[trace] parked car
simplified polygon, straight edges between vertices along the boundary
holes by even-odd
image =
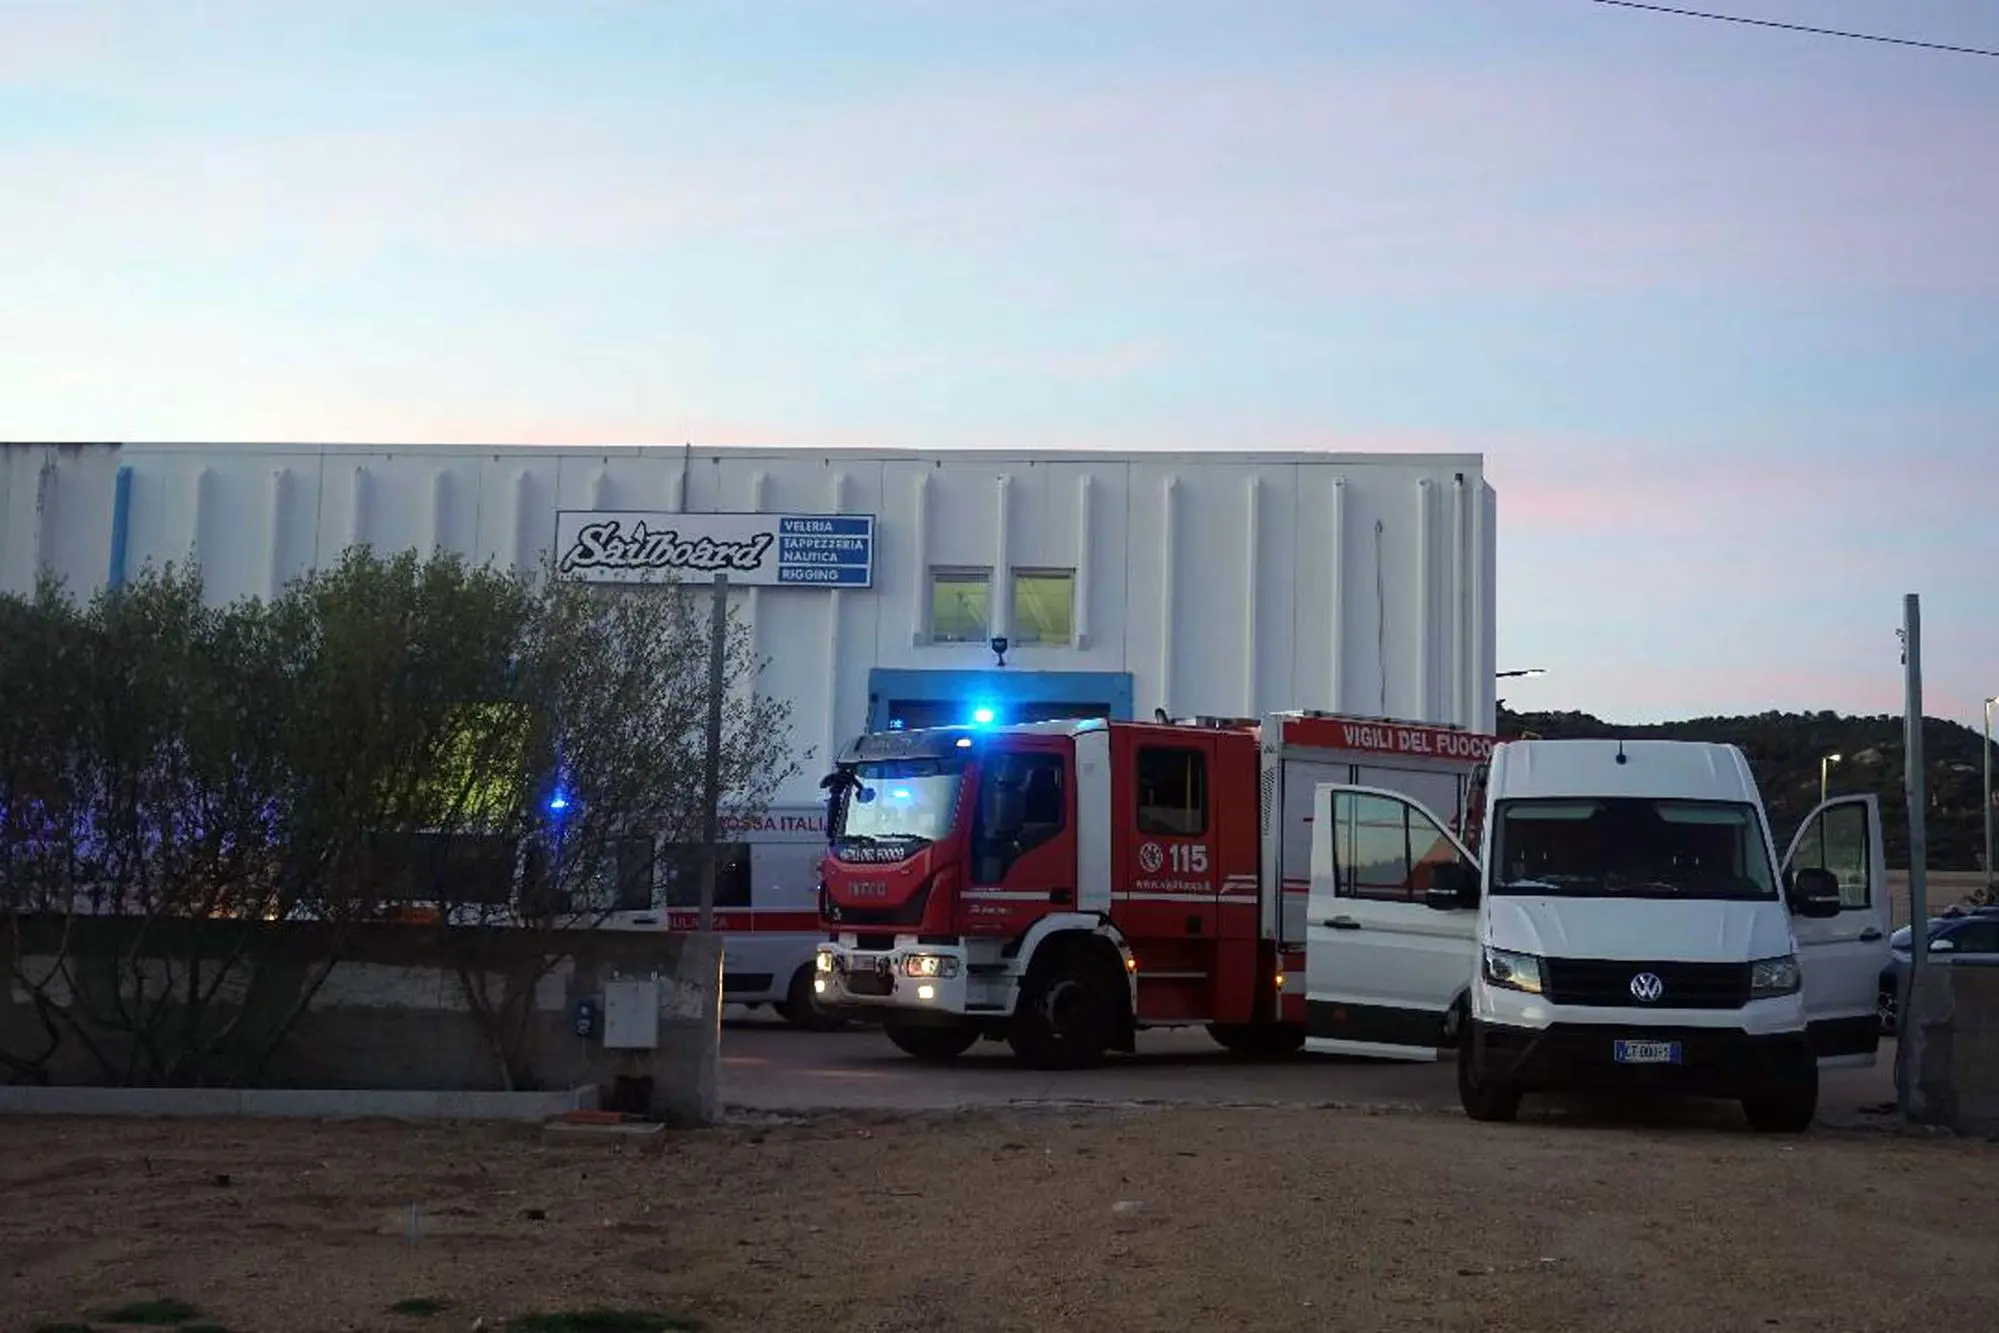
[[[1999,906],[1967,909],[1952,908],[1930,919],[1928,936],[1931,961],[1947,964],[1961,957],[1991,958],[1999,955]],[[1878,1005],[1883,1035],[1891,1035],[1896,1031],[1904,976],[1910,966],[1912,929],[1905,925],[1890,936],[1890,962],[1881,973]]]

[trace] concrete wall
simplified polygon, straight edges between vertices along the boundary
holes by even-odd
[[[1910,1093],[1911,1119],[1945,1127],[1966,1136],[1999,1138],[1999,966],[1960,958],[1947,965],[1926,967],[1921,981],[1904,1000],[1903,1051],[1898,1075]]]
[[[335,940],[326,926],[271,923],[152,923],[105,919],[72,921],[64,946],[60,922],[30,921],[17,975],[0,999],[0,1050],[17,1058],[39,1054],[46,1040],[24,978],[48,977],[65,946],[74,984],[58,978],[46,992],[105,1058],[100,1062],[76,1034],[67,1034],[46,1069],[52,1084],[101,1086],[126,1081],[105,1072],[105,1061],[121,1072],[137,1046],[118,1010],[163,1014],[169,1035],[179,1014],[161,1002],[193,953],[240,958],[206,1011],[203,1042],[202,1083],[279,1088],[495,1091],[507,1086],[502,1063],[431,929],[406,926],[358,927],[338,943],[341,959],[265,1065],[253,1067]],[[619,1075],[652,1079],[650,1111],[679,1120],[704,1123],[716,1117],[721,953],[717,937],[682,933],[579,930],[566,932],[490,931],[469,961],[497,999],[511,977],[524,997],[535,973],[520,1060],[542,1090],[600,1086],[608,1098]],[[603,1043],[603,1003],[608,982],[652,982],[658,1041],[652,1049],[608,1050]],[[594,1001],[600,1016],[594,1036],[578,1036],[574,1014],[582,1000]]]

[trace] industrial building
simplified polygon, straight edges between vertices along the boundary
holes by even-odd
[[[860,729],[937,722],[984,707],[1011,716],[1249,715],[1292,707],[1493,729],[1495,497],[1477,455],[987,453],[630,447],[8,444],[0,468],[0,589],[26,591],[44,566],[82,593],[157,561],[196,561],[215,599],[267,593],[357,541],[385,549],[441,547],[518,566],[539,566],[553,543],[572,577],[615,579],[674,560],[663,539],[763,544],[763,565],[729,572],[760,653],[772,658],[764,688],[793,701],[795,742],[811,759],[785,804],[812,802],[818,766]]]
[[[704,581],[721,564],[767,666],[761,688],[792,702],[792,735],[803,769],[738,847],[720,905],[771,908],[770,925],[806,932],[823,771],[856,732],[986,718],[1246,716],[1297,708],[1493,730],[1495,496],[1477,455],[1006,452],[513,446],[13,443],[0,446],[0,591],[27,592],[40,569],[54,570],[79,596],[165,561],[197,563],[213,600],[268,594],[356,542],[384,550],[442,548],[520,568],[542,568],[551,550],[566,576],[613,582],[665,567]]]

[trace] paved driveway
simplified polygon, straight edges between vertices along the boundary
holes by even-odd
[[[723,1103],[734,1109],[774,1112],[832,1109],[933,1110],[1043,1103],[1286,1104],[1457,1110],[1453,1066],[1303,1055],[1281,1060],[1251,1061],[1222,1052],[1200,1029],[1143,1033],[1135,1056],[1115,1056],[1100,1069],[1062,1074],[1022,1069],[1003,1043],[981,1043],[950,1067],[923,1066],[903,1055],[875,1029],[813,1035],[753,1017],[724,1023],[721,1087]],[[1828,1072],[1822,1089],[1821,1117],[1836,1122],[1861,1118],[1867,1108],[1893,1101],[1893,1045],[1885,1043],[1873,1070]]]

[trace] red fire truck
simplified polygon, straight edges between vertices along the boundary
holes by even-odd
[[[1396,720],[1291,711],[1256,719],[1202,718],[1160,723],[1084,720],[869,733],[848,746],[828,778],[828,841],[818,909],[827,940],[817,948],[814,989],[827,1011],[879,1019],[899,1048],[920,1060],[951,1060],[982,1038],[1008,1041],[1019,1058],[1045,1068],[1094,1064],[1109,1050],[1131,1050],[1137,1029],[1202,1024],[1225,1048],[1250,1054],[1295,1051],[1305,1040],[1304,958],[1314,789],[1320,782],[1354,783],[1404,793],[1463,827],[1496,739],[1490,735]],[[1428,845],[1405,848],[1412,875],[1429,860],[1458,856],[1431,828]]]

